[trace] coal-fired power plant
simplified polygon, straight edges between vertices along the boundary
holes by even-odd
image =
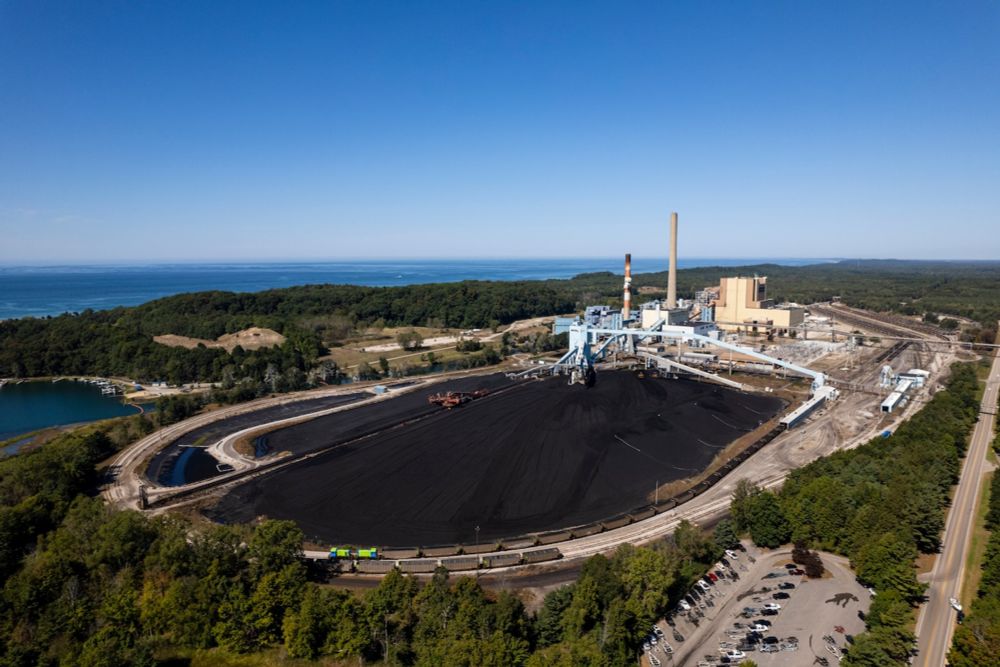
[[[670,226],[670,246],[667,299],[666,305],[668,309],[673,309],[677,308],[676,289],[677,240],[678,220],[678,214],[672,211]]]
[[[631,254],[626,252],[625,259],[623,297],[622,320],[627,322],[630,318],[631,302]]]

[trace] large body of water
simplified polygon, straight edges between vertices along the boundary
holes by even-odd
[[[569,278],[582,273],[598,271],[622,272],[622,258],[432,260],[214,264],[46,266],[0,266],[0,319],[31,316],[35,317],[135,305],[174,294],[210,290],[249,292],[307,284],[354,284],[370,286],[390,286],[466,280],[512,280]],[[693,258],[678,261],[680,269],[704,266],[738,266],[768,262],[795,266],[824,262],[816,259]],[[664,271],[668,263],[662,258],[636,258],[633,263],[634,273]]]
[[[15,383],[10,381],[0,388],[0,442],[16,435],[48,427],[91,421],[137,413],[137,408],[123,404],[120,398],[102,395],[98,387],[87,383],[64,380],[59,382],[41,381]],[[11,448],[3,453],[13,453],[17,446]]]

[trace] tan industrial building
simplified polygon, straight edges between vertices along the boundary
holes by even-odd
[[[766,277],[729,277],[721,279],[718,298],[714,302],[715,309],[714,318],[717,326],[721,329],[729,331],[758,331],[757,326],[763,324],[762,328],[773,328],[778,332],[786,331],[791,327],[801,325],[804,319],[804,309],[800,307],[775,308],[772,301],[766,297]]]

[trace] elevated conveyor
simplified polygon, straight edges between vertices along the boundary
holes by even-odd
[[[714,382],[742,391],[744,387],[741,383],[727,379],[715,374],[680,363],[676,361],[645,352],[637,352],[637,356],[650,362],[662,369],[673,372],[680,372],[702,377]]]

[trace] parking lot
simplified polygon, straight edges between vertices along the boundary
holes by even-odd
[[[671,616],[657,624],[661,636],[644,651],[642,665],[699,666],[736,664],[745,659],[753,659],[760,667],[836,665],[849,638],[864,631],[864,623],[858,612],[867,612],[870,600],[869,592],[857,583],[846,559],[826,553],[820,554],[827,573],[822,578],[810,579],[792,569],[790,549],[763,551],[746,544],[746,551],[737,551],[713,571],[717,580],[704,591],[696,585],[697,599],[692,595],[686,603],[692,609],[677,608]],[[772,605],[780,608],[767,610]]]

